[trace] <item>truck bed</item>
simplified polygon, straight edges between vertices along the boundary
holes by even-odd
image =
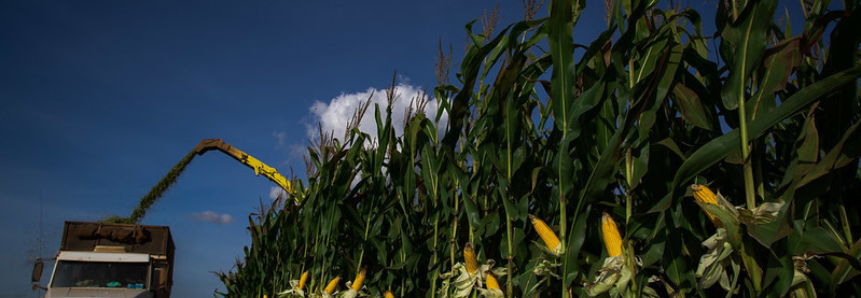
[[[111,224],[91,222],[82,222],[66,221],[60,250],[66,251],[94,251],[97,246],[124,246],[126,252],[162,255],[172,258],[175,248],[170,232],[169,227],[163,226],[116,224]]]

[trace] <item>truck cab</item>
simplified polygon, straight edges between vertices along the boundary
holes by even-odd
[[[80,222],[66,222],[61,248],[57,255],[50,282],[46,288],[46,298],[99,297],[147,298],[169,298],[172,281],[172,270],[174,246],[168,227]],[[34,268],[34,282],[39,282],[35,278],[38,274]]]

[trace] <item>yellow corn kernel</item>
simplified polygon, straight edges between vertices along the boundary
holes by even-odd
[[[716,194],[707,187],[708,186],[697,184],[692,184],[691,187],[694,196],[697,201],[712,204],[717,205]]]
[[[367,267],[363,267],[363,268],[355,278],[351,286],[351,288],[355,291],[359,291],[362,287],[363,283],[365,279],[366,271]]]
[[[490,290],[501,290],[497,279],[490,270],[485,272],[486,276],[486,281],[487,289]]]
[[[529,217],[531,221],[533,226],[538,233],[540,237],[550,251],[556,252],[561,244],[557,236],[547,224],[542,220],[537,217],[530,214]]]
[[[619,232],[615,222],[612,218],[608,213],[604,212],[602,219],[602,227],[603,237],[608,254],[611,258],[622,254],[622,240]]]
[[[697,201],[714,205],[718,205],[715,193],[706,186],[698,184],[692,184],[691,187],[694,197]],[[716,217],[707,211],[703,210],[709,218],[716,226],[721,227],[723,226],[721,221]]]
[[[302,290],[304,286],[307,281],[308,275],[308,271],[305,271],[301,276],[296,290]]]
[[[475,274],[478,269],[478,264],[475,252],[471,244],[468,242],[464,248],[464,258],[468,274]]]
[[[391,293],[392,292],[387,290],[384,295],[385,298],[394,298],[394,295]]]
[[[342,277],[338,276],[331,280],[325,288],[324,287],[324,292],[328,294],[332,294],[336,288],[341,278]]]

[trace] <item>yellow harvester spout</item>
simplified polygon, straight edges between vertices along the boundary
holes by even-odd
[[[256,175],[262,175],[277,184],[289,194],[295,194],[290,181],[280,174],[276,169],[269,166],[259,160],[236,148],[220,139],[204,139],[194,148],[194,152],[200,156],[210,150],[216,149],[230,156],[254,170]]]
[[[201,155],[210,150],[216,149],[234,158],[254,170],[256,175],[262,175],[277,184],[289,194],[294,196],[294,200],[299,203],[299,198],[296,197],[290,181],[283,176],[275,169],[265,164],[259,160],[233,147],[220,139],[207,139],[202,141],[178,163],[169,171],[167,175],[152,188],[149,193],[142,198],[138,205],[129,217],[112,216],[102,221],[105,223],[115,223],[138,224],[155,201],[157,201],[170,186],[174,184],[179,176],[196,155]]]

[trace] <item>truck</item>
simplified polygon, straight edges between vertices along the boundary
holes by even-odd
[[[60,247],[48,286],[44,287],[38,284],[42,274],[43,262],[36,262],[33,272],[34,287],[46,290],[45,298],[75,297],[169,298],[171,292],[175,246],[168,227],[164,226],[66,221]]]

